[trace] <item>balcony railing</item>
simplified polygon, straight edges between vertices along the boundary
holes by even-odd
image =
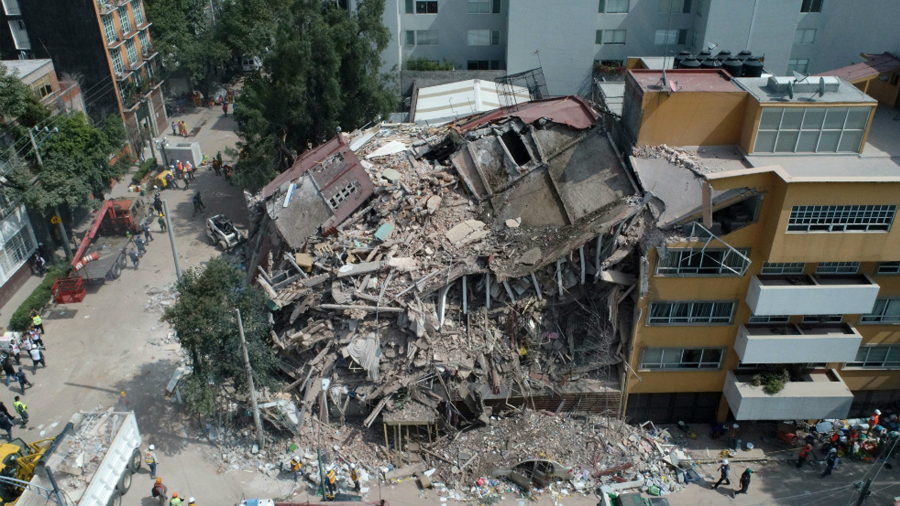
[[[753,386],[752,374],[728,372],[724,388],[724,394],[731,410],[737,420],[797,420],[820,419],[842,419],[847,417],[854,397],[852,393],[836,371],[831,368],[806,372],[800,381],[788,381],[781,391],[775,394],[768,394],[763,390],[763,386]]]
[[[751,280],[746,299],[754,315],[809,315],[832,314],[866,314],[871,312],[879,291],[879,285],[866,275],[860,274],[780,275],[760,275],[754,276]]]
[[[804,323],[800,324],[748,324],[740,326],[734,347],[742,363],[763,364],[844,362],[853,360],[861,343],[862,337],[852,324],[846,323]],[[790,353],[784,352],[791,349]]]

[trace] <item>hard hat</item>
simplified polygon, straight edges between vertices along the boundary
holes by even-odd
[[[158,484],[162,483],[162,479],[161,478],[157,478],[156,481],[157,485]]]
[[[126,392],[125,391],[121,391],[120,394],[120,396],[126,396]]]
[[[152,451],[155,450],[155,446],[152,444],[150,444],[148,449]]]
[[[190,503],[188,504],[192,504],[195,503],[195,499],[194,497],[190,497],[188,501]]]
[[[292,458],[292,460],[296,461],[300,461],[299,456],[295,455]]]
[[[739,424],[735,423],[733,424],[733,428],[739,428]]]
[[[878,409],[877,409],[873,412],[877,415],[881,415],[881,411]]]
[[[829,451],[829,453],[836,453],[837,451],[837,449],[835,448],[831,448]]]
[[[722,462],[723,465],[725,465],[729,464],[728,460],[726,459],[725,458]]]
[[[352,469],[356,469],[356,464],[352,463],[350,465],[351,470]]]
[[[173,492],[172,498],[176,498],[178,497],[178,493],[177,492]]]

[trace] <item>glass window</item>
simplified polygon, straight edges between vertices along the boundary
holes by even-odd
[[[438,0],[416,0],[415,3],[416,10],[416,14],[438,14]]]
[[[497,45],[501,44],[501,31],[499,30],[491,30],[491,45]]]
[[[882,262],[878,267],[876,273],[879,274],[900,274],[900,262]]]
[[[767,316],[751,316],[748,321],[748,323],[787,323],[791,320],[789,315],[769,315]]]
[[[31,50],[30,39],[23,20],[20,19],[8,20],[8,22],[16,49],[23,50]]]
[[[599,5],[599,13],[625,13],[629,12],[629,0],[600,0]]]
[[[876,301],[871,314],[861,316],[860,323],[895,323],[900,322],[900,299],[890,298],[879,298]]]
[[[787,231],[816,232],[876,231],[889,231],[896,212],[896,205],[850,205],[848,206],[793,206],[789,219]]]
[[[790,59],[788,67],[788,72],[794,71],[806,74],[808,70],[809,63],[809,59]]]
[[[802,319],[802,323],[839,323],[843,321],[843,314],[833,314],[831,315],[805,315]]]
[[[603,30],[598,32],[598,37],[602,34],[602,40],[599,40],[598,43],[607,44],[625,44],[626,34],[626,30]]]
[[[724,350],[720,348],[646,348],[642,350],[640,369],[693,369],[716,370],[720,368]]]
[[[133,64],[137,59],[137,52],[135,43],[133,38],[126,40],[125,44],[128,61],[129,64]]]
[[[679,30],[669,30],[661,29],[655,31],[655,35],[654,42],[657,45],[674,45],[678,43],[679,35]]]
[[[415,39],[416,45],[438,45],[438,30],[417,30],[416,32]]]
[[[761,272],[763,274],[803,274],[805,267],[805,263],[776,263],[764,262]]]
[[[656,301],[650,303],[650,311],[648,317],[648,324],[653,325],[690,324],[702,325],[717,324],[730,324],[734,307],[734,302],[679,301]]]
[[[118,8],[117,13],[119,19],[121,30],[123,35],[131,32],[131,24],[128,12],[127,6],[124,5]]]
[[[409,46],[414,46],[415,44],[415,31],[410,30],[406,30],[406,45]]]
[[[774,107],[763,109],[758,128],[757,138],[754,148],[754,152],[858,152],[872,109],[867,107],[848,108],[844,107],[801,107],[787,108]]]
[[[110,51],[110,56],[113,63],[114,71],[119,74],[124,73],[124,67],[119,48]]]
[[[103,16],[102,21],[106,38],[108,44],[112,44],[117,40],[117,36],[113,22],[111,16]]]
[[[482,46],[489,45],[491,40],[491,30],[469,30],[467,36],[467,41],[468,45],[473,46]]]
[[[35,249],[35,246],[28,225],[21,229],[5,243],[3,251],[0,255],[0,263],[2,263],[2,269],[9,275],[15,272],[29,257]]]
[[[49,75],[45,75],[32,83],[31,87],[38,97],[42,99],[49,95],[53,92],[52,88],[52,84]]]
[[[145,30],[140,31],[138,36],[140,43],[141,51],[144,56],[149,56],[151,50],[149,42],[149,39],[146,28]]]
[[[794,44],[810,44],[814,43],[816,34],[816,29],[797,29],[795,34]]]
[[[822,12],[822,8],[823,0],[802,0],[801,8],[801,12],[806,13],[818,13]]]
[[[659,12],[664,14],[673,13],[691,13],[691,0],[659,0]]]
[[[132,0],[131,4],[134,15],[135,24],[139,26],[144,24],[145,20],[140,0]]]
[[[405,13],[408,14],[412,14],[415,12],[414,9],[414,0],[405,0]]]
[[[859,262],[822,262],[817,265],[816,270],[816,274],[822,274],[847,273],[852,274],[858,272],[860,264]]]
[[[859,348],[854,361],[844,364],[848,367],[875,368],[896,368],[900,367],[900,346],[870,346],[864,345]]]

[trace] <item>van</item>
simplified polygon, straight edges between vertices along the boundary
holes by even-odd
[[[257,56],[243,55],[241,64],[243,72],[251,72],[258,71],[262,68],[262,64],[261,59]]]

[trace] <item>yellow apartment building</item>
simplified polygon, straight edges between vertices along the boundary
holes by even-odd
[[[625,82],[618,136],[634,145],[630,161],[639,185],[648,193],[660,235],[642,251],[640,280],[625,382],[625,412],[630,420],[685,421],[843,418],[900,402],[900,224],[894,224],[900,193],[900,126],[895,113],[838,76],[734,78],[719,70],[631,70]],[[791,378],[778,393],[769,394],[753,379],[758,373],[782,371]]]

